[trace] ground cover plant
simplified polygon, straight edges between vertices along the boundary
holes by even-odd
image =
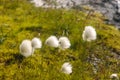
[[[104,17],[100,14],[96,12],[92,12],[91,14],[81,11],[72,9],[68,10],[65,9],[37,8],[27,0],[21,1],[23,0],[1,0],[0,3],[0,79],[3,80],[110,80],[110,75],[113,73],[117,73],[119,77],[120,71],[119,73],[120,67],[119,68],[120,63],[119,59],[120,47],[120,31],[112,26],[113,25],[106,25],[104,22]],[[30,56],[26,58],[21,55],[19,49],[20,44],[23,40],[28,39],[32,40],[35,36],[36,37],[40,38],[42,42],[42,46],[40,49],[36,49],[33,55]],[[71,44],[70,48],[69,48],[65,50],[61,50],[58,48],[50,47],[45,44],[45,40],[51,35],[55,35],[58,38],[62,37],[60,36],[65,36],[69,38]],[[82,38],[82,34],[84,30],[85,26],[92,26],[95,28],[97,35],[97,39],[93,41],[89,42],[83,40]],[[66,74],[60,71],[62,66],[65,62],[69,62],[72,66],[72,73],[70,74]]]

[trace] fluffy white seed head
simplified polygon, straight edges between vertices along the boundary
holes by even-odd
[[[62,66],[61,70],[63,73],[68,74],[72,73],[72,66],[69,62],[65,62]]]
[[[60,37],[59,40],[59,47],[62,49],[66,49],[70,47],[71,45],[69,39],[66,37]]]
[[[20,50],[21,55],[23,55],[25,57],[29,57],[31,54],[32,56],[32,54],[34,51],[33,47],[32,49],[31,41],[29,40],[23,40],[19,48]]]
[[[84,31],[83,32],[82,36],[84,41],[88,41],[95,40],[97,35],[95,29],[91,26],[86,26]]]
[[[111,79],[115,79],[119,80],[119,78],[117,74],[115,73],[111,74],[110,77]]]
[[[42,42],[38,37],[37,39],[36,37],[32,39],[31,44],[32,42],[32,47],[35,48],[41,48],[42,46]]]
[[[46,44],[49,46],[54,47],[58,47],[59,43],[59,42],[56,36],[51,36],[45,41],[45,45]]]

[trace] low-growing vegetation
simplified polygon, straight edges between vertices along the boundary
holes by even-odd
[[[68,10],[65,9],[37,8],[31,3],[27,0],[1,0],[0,3],[0,80],[110,80],[110,75],[114,73],[120,74],[119,69],[120,71],[120,66],[119,68],[120,63],[119,59],[120,47],[120,31],[115,28],[111,25],[106,25],[103,20],[105,18],[98,13],[94,12],[90,14],[86,13],[82,11],[72,9]],[[42,43],[42,48],[35,50],[35,51],[33,55],[28,57],[28,58],[23,57],[20,53],[19,48],[20,45],[23,40],[28,39],[33,40],[31,39],[35,37],[37,37],[41,39]],[[69,49],[63,50],[59,50],[59,48],[55,48],[45,45],[45,41],[50,35],[54,35],[58,37],[58,38],[62,36],[67,36],[69,39],[71,43],[71,47]],[[85,26],[93,26],[96,30],[97,35],[97,39],[95,41],[87,42],[82,39],[82,34]],[[71,63],[72,67],[72,74],[65,74],[60,70],[64,62],[68,62]]]

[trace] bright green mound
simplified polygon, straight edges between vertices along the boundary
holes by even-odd
[[[94,13],[86,18],[87,14],[84,13],[80,11],[72,10],[67,10],[61,9],[57,10],[53,9],[47,9],[35,8],[32,3],[31,5],[28,1],[23,1],[19,0],[15,1],[10,1],[12,2],[5,0],[7,1],[1,1],[0,4],[0,58],[0,80],[99,80],[109,80],[109,78],[112,73],[116,73],[120,74],[119,71],[120,69],[119,64],[120,66],[120,62],[118,59],[119,55],[116,55],[120,53],[120,32],[113,27],[108,25],[105,25],[103,21],[101,20],[104,18],[97,13]],[[22,57],[19,52],[19,46],[23,39],[31,39],[36,36],[38,36],[39,32],[40,34],[39,38],[42,40],[43,44],[42,48],[35,51],[35,53],[31,56],[27,58]],[[45,40],[51,35],[55,35],[58,37],[63,36],[67,36],[70,40],[72,45],[71,48],[64,51],[60,51],[56,49],[49,47],[44,44]],[[96,28],[97,34],[97,39],[96,41],[88,42],[84,42],[82,39],[82,33],[84,29],[85,26],[89,26],[90,25]],[[65,62],[69,62],[72,64],[73,68],[73,73],[70,75],[65,74],[60,71],[61,66]],[[93,64],[94,62],[97,64],[97,68],[95,68]],[[93,69],[98,69],[97,70],[96,74],[94,73]],[[95,58],[96,58],[98,62],[95,62]]]

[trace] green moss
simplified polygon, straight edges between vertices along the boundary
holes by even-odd
[[[1,1],[0,6],[1,15],[0,16],[0,79],[5,80],[13,80],[11,79],[20,80],[54,80],[93,80],[97,79],[104,80],[109,80],[109,76],[113,73],[116,73],[120,74],[119,71],[119,66],[120,62],[115,55],[120,53],[120,43],[119,38],[120,40],[120,34],[119,30],[115,29],[113,26],[104,24],[103,20],[104,18],[98,13],[93,13],[89,16],[85,13],[84,12],[71,9],[72,10],[58,9],[50,9],[36,8],[30,3],[26,0],[23,1],[19,0],[10,2],[9,0],[4,0],[6,1]],[[43,45],[41,49],[36,50],[34,54],[28,58],[24,58],[19,52],[19,46],[23,39],[31,39],[34,37],[38,36],[39,32],[40,34],[39,38],[43,41]],[[63,51],[59,51],[59,49],[50,48],[50,47],[44,44],[45,40],[51,35],[55,35],[58,37],[63,36],[67,36],[70,40],[72,45],[70,49]],[[82,33],[84,29],[85,26],[89,26],[90,25],[96,28],[97,34],[97,40],[90,43],[86,42],[85,43],[82,39]],[[72,64],[73,68],[73,72],[71,75],[67,75],[61,72],[60,69],[62,65],[65,62],[69,62]],[[96,75],[93,71],[94,66],[93,63],[95,58],[99,59],[100,60],[97,64],[97,72]],[[114,51],[114,54],[110,54],[113,53]]]

